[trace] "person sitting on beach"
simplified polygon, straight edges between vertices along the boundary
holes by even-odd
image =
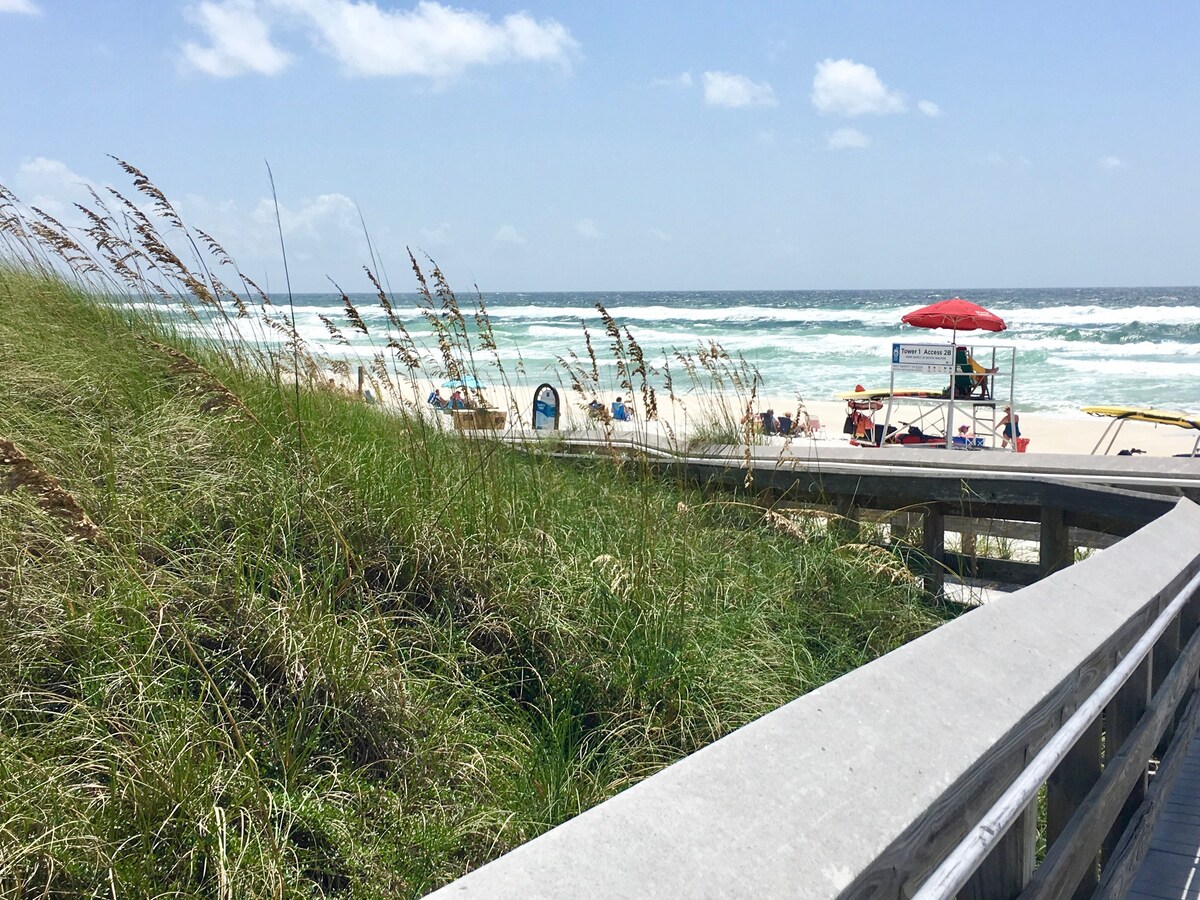
[[[776,418],[777,429],[779,434],[785,436],[790,436],[792,433],[793,420],[786,411]]]
[[[585,408],[589,418],[595,420],[599,420],[603,419],[604,413],[604,407],[597,399],[593,398]]]
[[[443,409],[447,407],[447,401],[440,395],[440,389],[435,388],[427,397],[427,403],[432,406],[438,409]]]
[[[773,435],[777,433],[777,425],[773,409],[768,409],[760,415],[761,425],[762,432],[767,435]]]
[[[630,417],[629,411],[626,406],[621,396],[617,396],[611,405],[611,410],[612,418],[616,421],[628,421]]]
[[[1006,448],[1010,440],[1014,442],[1021,436],[1019,424],[1019,415],[1013,412],[1010,405],[1004,405],[1004,415],[997,424],[997,428],[1002,430],[1002,440],[1001,449]]]
[[[450,409],[455,410],[467,409],[467,405],[465,399],[461,390],[456,389],[451,396],[448,404]]]

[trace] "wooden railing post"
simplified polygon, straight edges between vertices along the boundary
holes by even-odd
[[[1043,578],[1072,564],[1073,560],[1073,550],[1071,546],[1069,529],[1065,523],[1063,509],[1055,507],[1043,507],[1041,517],[1039,561]]]
[[[1102,728],[1098,717],[1071,749],[1047,782],[1047,807],[1046,846],[1053,845],[1101,775]],[[1098,866],[1094,863],[1073,893],[1072,898],[1090,897],[1098,882]]]
[[[1180,627],[1179,642],[1182,647],[1190,640],[1192,636],[1200,627],[1200,592],[1187,603],[1181,612],[1180,619]],[[1200,673],[1198,673],[1196,687],[1200,687]],[[1182,717],[1182,710],[1176,722]]]
[[[837,532],[850,541],[859,541],[861,534],[860,508],[855,504],[853,497],[847,496],[839,496],[836,500],[834,510],[836,515],[840,517],[837,521],[836,526]]]
[[[1021,813],[1010,829],[964,887],[957,895],[958,900],[1009,900],[1018,896],[1032,877],[1036,860],[1037,830],[1037,802],[1036,797]]]
[[[1137,668],[1106,708],[1104,715],[1105,728],[1104,755],[1106,764],[1117,754],[1137,725],[1149,704],[1151,696],[1151,663],[1147,658]],[[1144,799],[1148,783],[1148,772],[1144,771],[1135,784],[1102,845],[1102,859],[1107,860],[1134,814]]]
[[[915,517],[912,513],[898,511],[891,514],[887,520],[889,527],[892,544],[911,544],[913,540],[912,533],[915,529],[914,521]]]
[[[1180,656],[1181,648],[1181,622],[1177,616],[1152,650],[1152,695],[1156,694]],[[1175,734],[1175,722],[1183,713],[1183,704],[1168,725],[1155,752],[1156,758],[1162,758]]]
[[[939,598],[943,595],[945,579],[945,515],[943,507],[939,504],[931,504],[924,510],[922,549],[928,571],[923,574],[924,589],[931,597]]]
[[[963,556],[964,568],[964,573],[974,577],[978,576],[978,560],[977,527],[976,520],[968,515],[961,518],[960,533],[960,552]]]

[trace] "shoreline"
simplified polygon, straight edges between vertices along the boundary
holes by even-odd
[[[657,394],[658,419],[646,423],[639,393],[633,395],[634,420],[611,423],[615,433],[646,431],[683,443],[699,430],[723,421],[735,431],[745,411],[746,400],[734,392],[678,394],[674,402],[665,394]],[[1081,413],[1076,416],[1021,412],[1017,405],[1021,435],[1029,440],[1027,452],[1089,456],[1115,420]],[[1122,449],[1140,449],[1148,456],[1167,457],[1191,453],[1198,433],[1192,429],[1138,422],[1125,422],[1107,455],[1115,455]],[[848,443],[841,430],[847,414],[846,402],[836,399],[801,402],[774,392],[755,398],[753,408],[756,413],[769,409],[794,413],[799,406],[821,422],[817,442]],[[506,427],[531,427],[533,392],[541,382],[521,382],[486,387],[479,393],[490,408],[507,412]],[[585,400],[566,386],[547,379],[558,391],[562,410],[559,431],[594,430],[598,425],[584,413]],[[424,398],[441,383],[420,378],[414,387],[406,382],[401,385],[403,396],[384,401],[383,406],[399,403],[421,411],[431,411]],[[1004,414],[1001,402],[994,409],[976,406],[975,435],[986,436]],[[920,410],[898,403],[893,409],[893,425],[917,420]],[[598,398],[607,408],[619,392],[602,392]],[[965,403],[955,407],[956,423],[972,408]],[[1111,432],[1095,455],[1104,455]],[[783,443],[783,437],[766,437],[767,443]],[[1000,448],[1000,435],[986,445]],[[884,409],[875,418],[882,425]],[[794,437],[794,441],[815,440],[807,437]],[[451,392],[443,387],[442,394],[448,399]]]

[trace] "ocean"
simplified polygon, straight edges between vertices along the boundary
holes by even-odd
[[[1200,414],[1200,288],[1093,288],[985,290],[484,293],[500,358],[510,375],[521,365],[524,380],[569,383],[556,360],[573,352],[585,357],[583,326],[588,327],[601,358],[601,384],[608,370],[613,391],[617,391],[615,370],[596,304],[600,304],[641,343],[650,366],[711,341],[742,357],[762,375],[764,396],[828,401],[859,384],[872,388],[888,386],[892,343],[949,343],[952,334],[901,325],[901,315],[939,300],[959,295],[1000,315],[1009,327],[1002,333],[959,333],[959,343],[997,345],[1014,350],[1013,394],[1019,409],[1030,412],[1076,413],[1086,405],[1148,406]],[[304,294],[293,297],[299,334],[323,355],[361,361],[386,343],[386,317],[373,295],[351,295],[371,335],[364,336],[348,327],[336,294]],[[427,346],[431,363],[437,358],[432,327],[420,316],[416,294],[394,294],[392,303],[419,345]],[[351,342],[349,347],[333,339],[318,315],[332,318]],[[480,357],[481,378],[488,379],[487,363]],[[272,298],[286,310],[286,298]]]

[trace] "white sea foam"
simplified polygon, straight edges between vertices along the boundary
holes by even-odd
[[[1075,372],[1095,373],[1107,376],[1125,376],[1158,377],[1176,382],[1180,379],[1196,379],[1194,388],[1200,388],[1200,362],[1184,362],[1137,359],[1110,360],[1075,356],[1063,356],[1046,360],[1046,365],[1059,366]]]
[[[675,321],[699,323],[726,323],[743,325],[751,322],[778,323],[855,322],[884,325],[898,322],[901,311],[892,309],[811,308],[785,308],[754,306],[711,307],[619,306],[606,310],[618,323]],[[598,312],[592,307],[555,307],[530,305],[526,306],[499,306],[488,308],[489,315],[493,320],[584,321],[590,324],[601,321]]]
[[[1163,325],[1186,325],[1200,322],[1200,306],[1139,306],[1116,308],[1097,305],[1082,306],[1061,306],[1037,308],[1024,308],[1005,311],[996,310],[1010,327],[1067,326],[1083,326],[1090,327],[1127,325],[1132,322]]]
[[[1160,342],[1145,341],[1122,343],[1108,343],[1093,341],[1070,341],[1059,339],[1030,338],[1016,345],[1019,352],[1029,353],[1034,352],[1058,355],[1081,356],[1098,356],[1108,358],[1156,358],[1166,356],[1200,357],[1200,344],[1168,341]]]

